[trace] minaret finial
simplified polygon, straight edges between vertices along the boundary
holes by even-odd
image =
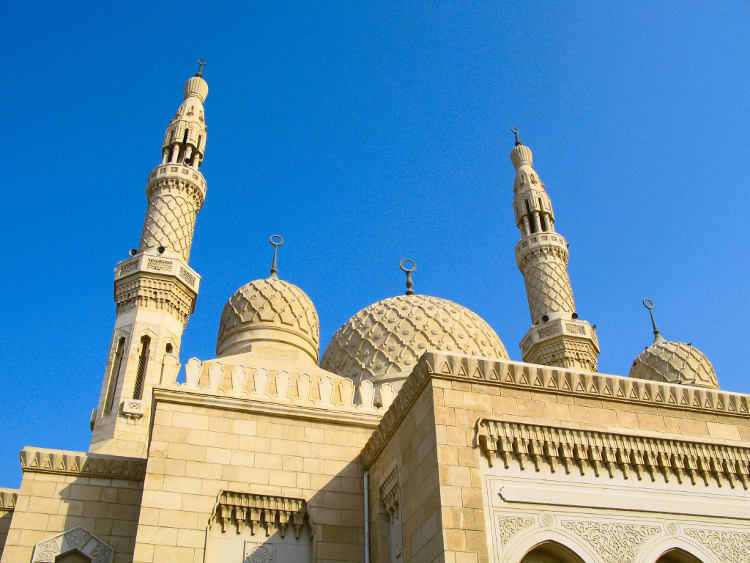
[[[402,259],[399,264],[402,271],[406,273],[406,295],[414,295],[415,293],[412,288],[413,288],[413,282],[411,278],[411,274],[416,271],[417,267],[416,263],[410,259]]]
[[[276,279],[278,278],[277,273],[277,253],[278,247],[282,245],[284,241],[283,236],[275,234],[269,237],[269,241],[274,247],[272,266],[270,273],[272,273],[270,277]]]
[[[517,127],[511,127],[510,129],[513,134],[514,134],[515,138],[515,146],[519,146],[522,144],[519,139],[518,135],[519,131]]]
[[[208,62],[205,58],[198,58],[197,61],[199,68],[195,76],[200,77],[202,77],[202,70],[203,66]]]
[[[648,309],[651,319],[653,330],[654,338],[654,342],[656,342],[662,338],[655,322],[655,317],[654,319],[653,311],[654,305],[652,299],[644,298],[642,302],[644,307]]]

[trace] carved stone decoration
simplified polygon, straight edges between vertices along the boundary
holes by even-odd
[[[240,394],[245,393],[245,387],[248,375],[245,367],[241,365],[234,365],[231,372],[232,391],[233,393]]]
[[[224,367],[221,363],[217,362],[213,362],[210,366],[208,371],[209,379],[209,389],[213,391],[218,390],[220,384],[223,378],[224,374]]]
[[[750,533],[732,532],[701,529],[686,529],[685,532],[687,536],[692,538],[704,545],[716,554],[719,560],[724,561],[730,561],[733,563],[750,563]]]
[[[403,534],[401,517],[400,494],[398,475],[397,467],[394,467],[380,486],[380,496],[388,516],[389,524],[390,559],[392,563],[402,561],[403,551]]]
[[[269,396],[268,395],[267,391],[269,383],[269,379],[268,370],[265,368],[256,368],[254,376],[254,394],[260,396],[265,397]]]
[[[134,458],[118,457],[78,452],[66,452],[26,447],[20,453],[20,461],[23,472],[48,473],[89,477],[99,477],[111,479],[120,479],[140,481],[145,477],[146,460]]]
[[[288,526],[292,527],[296,539],[299,539],[305,521],[309,519],[307,504],[304,499],[228,491],[224,490],[220,494],[212,515],[211,522],[219,525],[222,532],[226,532],[228,527],[233,526],[239,534],[246,526],[252,535],[262,528],[265,533],[269,538],[276,529],[284,539]]]
[[[501,546],[505,545],[520,531],[533,525],[534,523],[534,519],[529,517],[498,515],[497,526],[498,536]]]
[[[605,563],[632,563],[641,545],[651,537],[660,533],[662,528],[656,526],[652,526],[630,523],[615,523],[591,521],[578,521],[566,520],[561,522],[562,526],[590,544],[598,553]]]
[[[635,442],[630,435],[504,421],[491,419],[480,419],[477,424],[477,438],[481,450],[486,456],[490,467],[498,457],[507,469],[512,461],[524,469],[539,471],[544,464],[554,471],[591,473],[600,478],[611,478],[618,472],[625,478],[669,481],[673,478],[677,483],[694,485],[701,483],[707,487],[714,480],[720,485],[727,482],[732,489],[739,484],[746,490],[750,487],[750,449],[740,447],[661,438],[641,437]]]
[[[274,559],[274,547],[273,543],[269,542],[260,543],[246,540],[244,548],[244,554],[243,563],[273,563]]]
[[[197,358],[191,358],[187,363],[185,370],[186,376],[186,387],[193,388],[197,388],[199,383],[200,376],[201,370],[201,361]]]
[[[112,563],[114,555],[114,548],[110,546],[81,526],[78,526],[36,544],[32,558],[32,563],[53,563],[58,556],[77,550],[91,559],[92,563]]]

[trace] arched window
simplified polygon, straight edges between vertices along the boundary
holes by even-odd
[[[656,563],[702,563],[700,559],[688,553],[681,549],[675,548],[666,552],[657,559]]]
[[[108,384],[107,393],[103,410],[103,414],[109,414],[112,408],[117,387],[124,353],[125,338],[121,337],[118,341],[115,354],[113,359]]]
[[[582,559],[571,550],[556,542],[551,541],[547,541],[536,546],[522,558],[521,563],[584,563]]]
[[[140,349],[136,377],[133,392],[133,399],[142,400],[144,380],[148,363],[149,350],[150,346],[150,338],[147,336],[142,336],[140,343]]]

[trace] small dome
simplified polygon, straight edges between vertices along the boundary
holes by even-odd
[[[673,341],[667,341],[658,335],[653,344],[647,348],[634,360],[629,376],[637,378],[661,382],[676,383],[719,389],[717,376],[712,365],[706,356],[691,344]]]
[[[451,301],[434,297],[413,294],[388,298],[369,306],[357,313],[335,333],[321,360],[321,368],[358,381],[363,379],[378,382],[404,379],[426,350],[434,349],[483,357],[509,359],[506,350],[501,340],[489,325],[475,313]]]
[[[317,363],[319,352],[319,322],[316,310],[311,300],[300,288],[273,275],[267,279],[255,280],[245,285],[235,292],[224,307],[221,317],[216,352],[218,357],[254,351],[285,355]]]

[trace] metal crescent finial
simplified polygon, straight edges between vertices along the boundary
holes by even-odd
[[[278,247],[284,243],[283,236],[276,234],[269,236],[269,243],[274,246],[274,251],[273,256],[272,267],[270,272],[272,278],[278,278],[277,273],[277,255]]]
[[[514,135],[515,137],[515,146],[518,146],[522,144],[519,139],[518,135],[519,131],[518,128],[514,127],[509,128]]]
[[[644,298],[642,302],[645,308],[649,310],[650,317],[652,322],[653,332],[655,339],[655,341],[660,338],[660,333],[655,322],[654,313],[653,315],[654,304],[652,300],[648,298]]]
[[[197,62],[199,66],[198,72],[196,74],[197,77],[202,77],[202,70],[203,66],[208,62],[205,58],[199,58],[198,57]]]
[[[401,270],[406,273],[406,287],[407,289],[405,293],[407,295],[414,295],[415,293],[412,288],[413,288],[413,282],[411,278],[411,274],[417,270],[417,266],[415,262],[411,259],[405,258],[400,261],[399,265]]]

